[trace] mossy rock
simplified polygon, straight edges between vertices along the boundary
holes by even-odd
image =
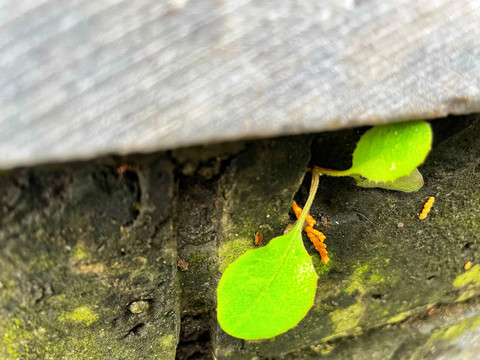
[[[71,166],[17,170],[2,179],[2,197],[7,198],[20,192],[15,201],[2,215],[0,234],[0,340],[0,359],[166,359],[174,357],[178,340],[179,322],[179,298],[175,274],[177,264],[175,238],[172,231],[171,206],[157,207],[157,204],[172,204],[173,173],[169,161],[158,157],[153,164],[147,161],[126,173],[118,172],[113,164],[77,164]],[[139,301],[149,306],[135,306]]]
[[[478,331],[479,259],[478,231],[480,138],[479,120],[473,116],[433,121],[435,146],[421,170],[426,184],[419,192],[408,194],[385,190],[358,188],[353,180],[323,177],[311,213],[318,220],[328,218],[325,234],[331,262],[323,266],[312,245],[304,238],[320,279],[314,306],[297,327],[271,340],[244,341],[230,337],[220,329],[215,319],[216,285],[225,267],[254,245],[255,232],[264,233],[262,246],[296,220],[289,210],[294,197],[299,204],[305,203],[310,180],[305,168],[315,165],[341,169],[348,168],[355,143],[364,129],[237,143],[228,147],[188,148],[167,154],[139,155],[122,158],[111,157],[89,162],[12,170],[0,175],[0,357],[7,359],[125,359],[210,359],[275,359],[368,359],[433,359],[438,355],[474,351],[465,344]],[[417,219],[424,203],[431,195],[437,198],[426,220]],[[469,270],[463,269],[468,260],[474,264]]]

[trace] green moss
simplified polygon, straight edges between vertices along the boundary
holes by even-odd
[[[50,360],[63,359],[73,359],[77,360],[90,359],[135,359],[143,357],[141,354],[149,353],[152,357],[162,359],[170,359],[175,352],[177,345],[176,337],[171,334],[150,339],[147,346],[141,342],[133,343],[134,339],[130,338],[124,339],[120,342],[114,341],[109,333],[103,329],[97,328],[93,330],[89,328],[75,330],[75,336],[68,336],[62,341],[57,341],[52,345],[49,343],[42,358]]]
[[[190,264],[202,263],[209,260],[211,256],[210,252],[198,251],[192,253],[187,257],[186,261]]]
[[[455,300],[458,302],[462,302],[466,300],[470,299],[478,295],[479,294],[479,290],[478,288],[476,289],[472,289],[462,292],[462,294]]]
[[[27,331],[24,321],[18,318],[13,318],[11,319],[0,320],[0,333],[1,337],[0,356],[6,356],[6,359],[18,359],[27,356],[30,351],[28,343],[34,336]]]
[[[39,252],[35,266],[36,266],[37,271],[41,272],[42,271],[52,271],[52,269],[55,269],[55,265],[58,264],[58,258],[56,259],[52,253],[43,252]]]
[[[73,258],[76,260],[82,260],[86,258],[87,257],[87,253],[83,250],[82,249],[77,247],[74,252],[73,254]]]
[[[383,283],[385,282],[385,278],[380,276],[381,275],[374,273],[376,274],[372,274],[369,280],[369,283],[372,284],[378,284]]]
[[[438,330],[432,334],[431,339],[434,340],[447,340],[451,341],[455,340],[467,331],[475,329],[480,327],[480,314],[472,317],[465,319],[454,325],[445,329]]]
[[[221,244],[219,248],[219,267],[221,272],[223,273],[230,263],[234,261],[248,250],[253,248],[252,241],[245,238],[238,238]]]
[[[480,265],[477,265],[468,270],[464,273],[456,277],[456,278],[453,283],[454,288],[455,287],[462,287],[466,286],[470,284],[474,284],[480,286]]]
[[[338,333],[343,332],[356,328],[360,320],[361,316],[363,312],[360,304],[355,304],[343,309],[339,309],[334,311],[330,313],[331,320],[333,324],[334,331]]]
[[[82,322],[86,324],[87,326],[91,325],[94,321],[98,320],[98,315],[87,306],[81,306],[76,308],[71,312],[67,313],[66,313],[60,316],[59,320],[61,321],[70,320],[78,322]]]
[[[387,323],[395,323],[403,321],[411,315],[411,312],[409,311],[404,311],[392,317],[387,320]]]
[[[133,346],[131,342],[121,342],[113,341],[110,334],[103,329],[98,329],[85,328],[75,330],[73,337],[67,333],[58,334],[54,343],[46,342],[36,345],[36,348],[41,349],[42,358],[49,360],[64,359],[72,359],[76,360],[91,359],[136,359],[141,357],[140,354],[147,352],[158,357],[159,359],[170,358],[175,351],[177,345],[175,336],[171,334],[150,339],[148,350],[140,342]]]
[[[344,287],[344,292],[348,294],[348,295],[352,295],[355,291],[363,292],[364,290],[364,285],[362,279],[363,275],[368,269],[368,265],[366,265],[360,266],[357,262],[357,266],[354,271],[353,274],[350,279],[351,280],[349,284],[345,289]]]
[[[60,358],[66,358],[78,360],[83,359],[100,359],[104,354],[99,344],[98,341],[93,334],[83,337],[78,336],[63,343],[56,343],[46,355],[45,359],[50,359],[52,360]],[[112,359],[115,358],[111,349],[108,350]]]
[[[55,295],[50,298],[49,301],[49,302],[53,304],[57,304],[64,303],[66,299],[66,294],[62,293],[62,294]]]
[[[313,262],[317,275],[319,276],[330,271],[334,263],[334,260],[332,260],[334,258],[330,251],[329,255],[332,261],[328,262],[327,264],[323,264],[319,255],[315,254],[313,257]]]
[[[349,285],[344,289],[345,293],[349,294],[347,295],[351,295],[356,291],[363,292],[364,288],[363,285],[359,279],[355,278],[353,278]]]
[[[360,277],[361,276],[366,273],[369,269],[369,267],[366,263],[365,265],[357,267],[356,270],[356,275],[357,273]]]
[[[172,350],[176,349],[177,345],[177,339],[171,334],[169,335],[163,336],[160,340],[160,346],[166,350]]]
[[[372,269],[371,265],[367,264],[360,266],[357,262],[357,266],[354,271],[350,279],[350,283],[342,290],[349,295],[351,295],[356,291],[362,293],[366,292],[368,287],[373,287],[381,283],[385,282],[385,278],[380,275],[378,267]],[[372,274],[369,277],[368,274]]]
[[[324,356],[327,355],[333,351],[335,347],[330,344],[323,343],[318,345],[313,345],[309,348],[313,351],[318,354],[320,354]]]

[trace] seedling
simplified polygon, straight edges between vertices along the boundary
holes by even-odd
[[[378,187],[409,192],[418,190],[423,184],[423,178],[416,168],[423,162],[431,148],[432,136],[430,125],[423,121],[412,121],[400,123],[376,126],[367,131],[360,139],[353,154],[352,167],[346,170],[334,170],[316,167],[322,174],[333,176],[350,176],[354,178],[359,186],[368,187]]]
[[[422,120],[401,123],[376,126],[367,131],[359,141],[353,154],[352,168],[345,170],[333,170],[314,166],[312,170],[312,182],[308,199],[302,212],[295,211],[299,217],[295,226],[286,234],[273,239],[264,247],[248,251],[227,267],[219,283],[217,290],[217,318],[223,330],[232,336],[248,340],[254,340],[274,337],[296,326],[312,307],[316,291],[318,277],[313,266],[311,258],[303,244],[301,234],[319,184],[320,175],[353,177],[359,186],[368,187],[378,187],[409,192],[418,190],[423,184],[423,178],[416,168],[423,162],[431,148],[432,136],[430,125]],[[317,235],[317,241],[323,244],[323,239]]]

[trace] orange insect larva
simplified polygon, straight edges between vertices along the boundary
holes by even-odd
[[[292,208],[297,218],[297,220],[300,216],[302,212],[302,208],[299,207],[295,201],[293,201],[293,203]]]
[[[464,265],[464,269],[467,270],[469,270],[471,268],[472,264],[472,263],[473,262],[469,261]]]
[[[296,202],[294,200],[293,203],[292,207],[297,218],[297,219],[301,216],[302,210],[302,208],[298,206]],[[306,218],[306,222],[309,226],[313,227],[316,223],[316,222],[310,214],[307,214]]]
[[[419,219],[423,220],[424,219],[426,218],[431,209],[435,200],[435,198],[434,197],[430,197],[425,204],[423,209],[420,215],[419,214]]]
[[[316,222],[311,215],[307,214],[306,221],[308,225],[304,229],[308,237],[313,244],[315,248],[319,253],[321,257],[322,264],[327,264],[330,260],[328,256],[328,253],[326,249],[326,244],[323,243],[326,237],[323,233],[313,228]],[[292,207],[297,218],[298,219],[301,215],[303,210],[297,205],[295,201],[293,201],[293,205]]]

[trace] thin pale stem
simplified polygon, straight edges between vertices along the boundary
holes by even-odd
[[[336,176],[336,177],[349,176],[351,175],[349,171],[350,170],[338,170],[323,168],[316,166],[314,166],[312,172],[315,170],[316,171],[321,175]]]
[[[312,180],[308,198],[300,217],[299,217],[297,226],[299,226],[300,230],[301,231],[305,222],[306,217],[309,212],[310,208],[312,204],[318,188],[319,182],[320,172],[315,168],[313,169],[312,170]]]

